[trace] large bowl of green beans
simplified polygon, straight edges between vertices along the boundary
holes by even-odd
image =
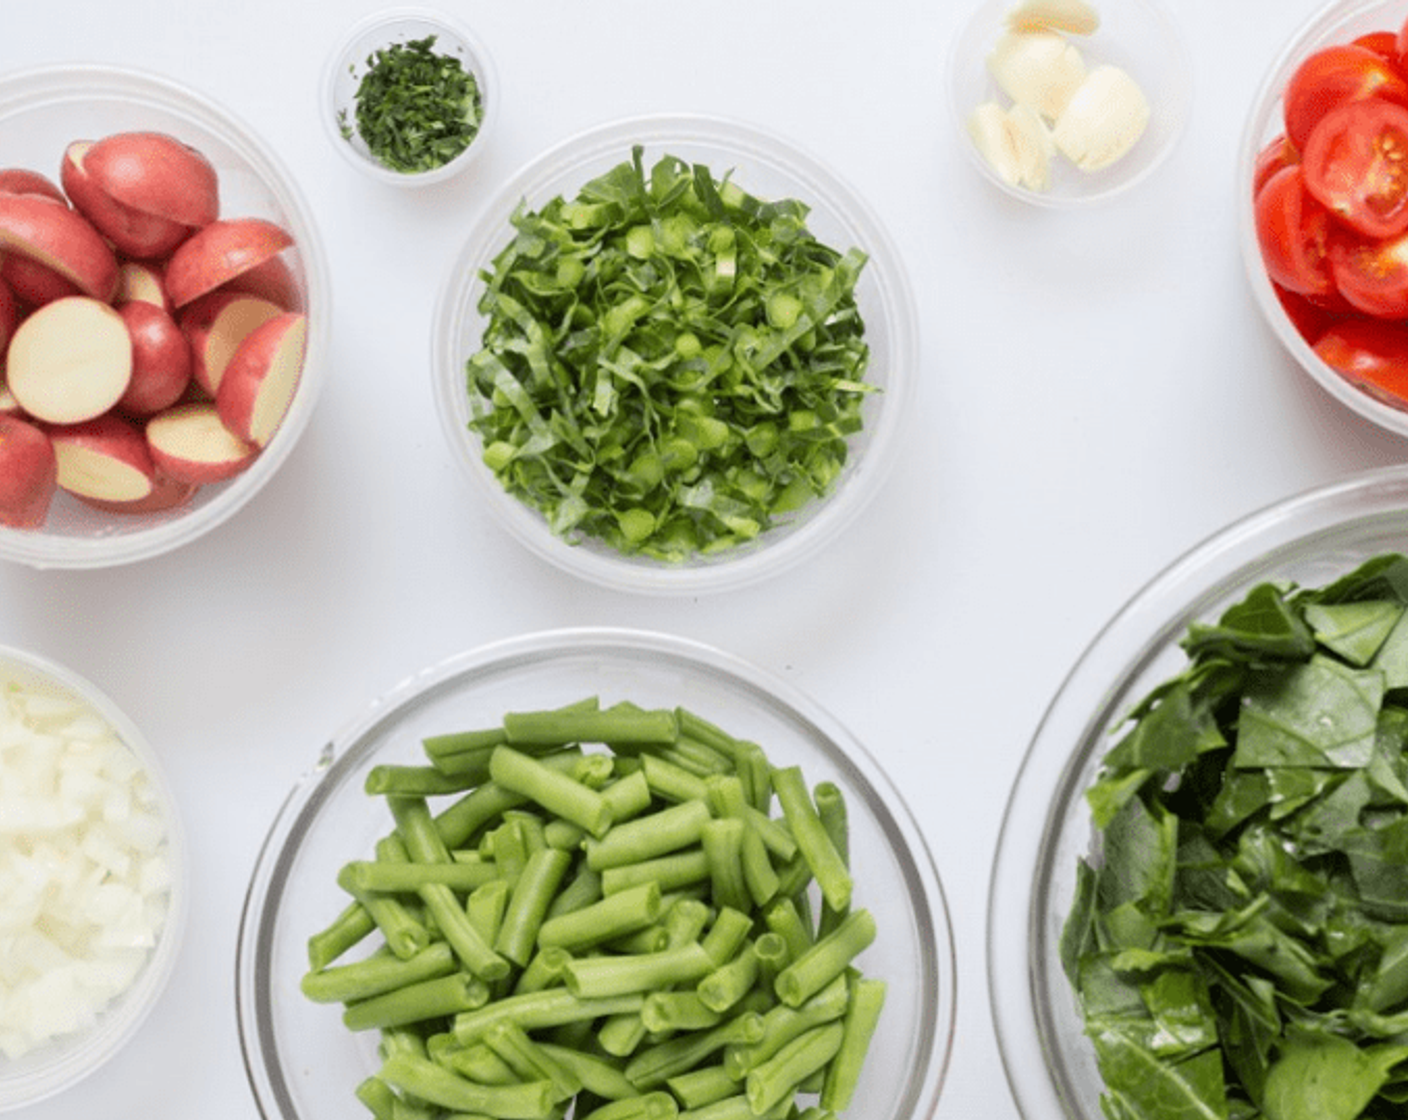
[[[373,1116],[481,1114],[516,1120],[855,1115],[871,1120],[933,1117],[944,1080],[954,1028],[954,951],[946,903],[934,861],[908,807],[873,755],[828,713],[780,680],[720,650],[655,632],[580,628],[524,635],[453,657],[406,680],[352,721],[321,750],[277,814],[253,871],[238,935],[238,1024],[250,1085],[265,1120],[330,1120],[369,1110]]]

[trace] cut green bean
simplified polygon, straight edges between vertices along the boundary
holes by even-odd
[[[350,1004],[344,1009],[343,1022],[347,1028],[354,1031],[392,1027],[455,1014],[484,1006],[490,994],[484,982],[477,977],[460,972],[421,981]]]
[[[513,989],[514,994],[522,994],[539,991],[562,983],[566,964],[570,959],[570,954],[565,950],[554,947],[547,947],[539,950],[530,960],[518,977]]]
[[[639,1008],[634,1012],[618,1014],[610,1017],[602,1024],[596,1040],[604,1052],[618,1059],[624,1059],[633,1054],[645,1039],[648,1033],[641,1016]]]
[[[683,736],[670,746],[660,748],[661,757],[703,778],[734,772],[733,763],[729,757],[705,744]]]
[[[404,961],[386,949],[358,961],[307,972],[300,980],[300,989],[307,998],[319,1003],[346,1002],[364,999],[397,989],[413,983],[449,974],[455,970],[457,963],[447,943],[437,942]]]
[[[792,1008],[780,1002],[763,1013],[764,1034],[757,1043],[747,1046],[730,1046],[724,1053],[723,1062],[730,1075],[741,1081],[750,1070],[776,1053],[788,1042],[816,1026],[841,1020],[849,1006],[849,987],[845,978],[838,978],[798,1008]]]
[[[704,800],[708,794],[705,779],[681,767],[654,754],[641,755],[641,771],[652,793],[663,800],[678,803]]]
[[[708,862],[712,895],[717,904],[744,912],[751,910],[751,897],[743,871],[742,854],[744,835],[747,827],[737,818],[723,818],[706,821],[701,830],[701,844]]]
[[[753,944],[754,955],[759,969],[757,983],[768,990],[773,990],[776,976],[789,964],[792,958],[785,940],[781,935],[770,930],[758,935]]]
[[[650,807],[652,800],[652,791],[642,770],[636,770],[603,787],[602,794],[611,809],[611,816],[613,823],[620,823],[638,816]]]
[[[608,1102],[586,1114],[583,1120],[676,1120],[678,1109],[675,1099],[667,1092],[655,1092]]]
[[[874,918],[869,910],[861,909],[850,912],[831,933],[819,939],[804,953],[791,962],[777,977],[775,987],[778,997],[789,1006],[796,1007],[844,972],[859,953],[873,942],[877,932]]]
[[[452,891],[441,884],[427,884],[418,891],[446,940],[469,971],[488,982],[493,982],[504,978],[509,973],[509,962],[498,954],[470,920],[466,912],[458,903]]]
[[[559,1102],[569,1100],[582,1090],[583,1084],[574,1072],[547,1053],[517,1024],[504,1019],[491,1026],[484,1036],[484,1043],[508,1065],[512,1068],[519,1078],[525,1081],[544,1079],[552,1085],[554,1098]]]
[[[704,824],[710,819],[710,811],[705,803],[696,801],[673,806],[622,823],[600,838],[589,839],[584,843],[588,866],[598,870],[654,858],[699,844]]]
[[[396,1098],[394,1090],[378,1076],[373,1075],[366,1078],[355,1087],[354,1094],[357,1098],[371,1113],[375,1120],[395,1120],[395,1108]]]
[[[808,951],[814,942],[814,936],[809,924],[801,913],[794,897],[784,897],[775,901],[764,913],[764,922],[769,931],[776,933],[785,941],[790,958],[796,959]]]
[[[544,1053],[573,1073],[587,1091],[607,1100],[622,1099],[638,1095],[638,1091],[627,1079],[615,1063],[592,1053],[547,1042],[539,1042],[539,1046]]]
[[[611,805],[601,793],[509,746],[496,748],[490,762],[490,773],[493,780],[501,786],[519,793],[551,813],[580,826],[593,836],[600,838],[612,823]]]
[[[598,900],[603,897],[602,875],[582,861],[578,865],[572,877],[552,901],[547,912],[547,917],[554,917],[580,909]]]
[[[529,1031],[622,1013],[639,1013],[644,997],[638,992],[603,998],[580,997],[564,987],[505,997],[476,1010],[456,1016],[452,1029],[457,1040],[464,1044],[477,1040],[492,1023],[502,1018],[515,1022]]]
[[[351,894],[378,893],[414,894],[422,885],[432,882],[442,883],[457,892],[466,893],[500,877],[500,870],[492,862],[473,862],[453,861],[442,863],[399,863],[380,860],[350,861],[339,872],[338,883]]]
[[[566,987],[572,994],[584,999],[603,999],[635,993],[644,993],[677,984],[694,984],[713,968],[713,960],[698,942],[655,953],[616,957],[593,957],[571,960],[565,970]]]
[[[598,901],[575,911],[544,920],[538,934],[540,945],[561,947],[575,954],[582,950],[645,928],[656,922],[662,912],[661,891],[658,883],[648,882],[614,894],[609,894]]]
[[[440,1064],[476,1082],[491,1085],[503,1085],[514,1084],[524,1080],[517,1071],[486,1043],[479,1042],[467,1047],[442,1050],[434,1059]]]
[[[605,868],[600,874],[601,889],[604,894],[611,895],[647,883],[656,883],[663,893],[707,881],[710,877],[709,860],[703,847],[671,853],[652,859]]]
[[[615,705],[601,710],[564,710],[533,712],[509,712],[502,719],[509,744],[538,746],[596,743],[614,747],[649,746],[674,742],[679,734],[673,711],[642,710],[633,706]]]
[[[349,890],[353,896],[364,909],[393,953],[403,959],[409,959],[429,946],[431,935],[425,924],[405,906],[398,897],[367,891]]]
[[[746,1044],[759,1040],[763,1030],[762,1018],[757,1012],[748,1010],[732,1017],[711,1028],[674,1037],[641,1051],[630,1059],[624,1070],[626,1077],[640,1089],[647,1090],[662,1085],[670,1078],[694,1068],[729,1045]]]
[[[801,853],[827,903],[835,910],[843,912],[849,907],[853,884],[845,859],[837,850],[821,821],[811,795],[805,784],[800,767],[792,766],[773,770],[773,784],[782,812]]]
[[[553,1113],[552,1086],[546,1080],[512,1085],[492,1086],[472,1082],[431,1061],[407,1055],[396,1055],[383,1062],[380,1074],[385,1081],[409,1094],[445,1108],[491,1116],[504,1120],[549,1120]]]
[[[752,942],[745,944],[733,958],[700,980],[696,988],[698,996],[703,1004],[717,1013],[725,1012],[739,1002],[753,987],[759,975],[759,960]]]
[[[704,1065],[667,1079],[666,1086],[673,1093],[684,1109],[696,1109],[739,1093],[741,1084],[730,1076],[721,1064]]]
[[[722,1013],[707,1007],[696,991],[680,990],[651,992],[646,998],[641,1013],[641,1019],[649,1032],[659,1034],[669,1031],[690,1031],[708,1028],[718,1025],[723,1019]]]
[[[504,920],[494,944],[496,951],[521,967],[526,966],[531,957],[547,912],[572,862],[569,853],[548,846],[529,857],[512,890]]]
[[[377,927],[370,913],[354,897],[325,928],[309,936],[307,943],[307,953],[309,969],[315,971],[326,968],[373,932]]]
[[[760,1116],[753,1112],[751,1104],[745,1094],[740,1093],[733,1096],[721,1099],[695,1109],[681,1111],[677,1120],[790,1120],[791,1116],[791,1102],[785,1100]]]
[[[713,923],[701,942],[715,969],[733,958],[745,943],[752,929],[752,920],[745,912],[726,907],[720,909]]]
[[[751,1070],[746,1078],[746,1094],[755,1114],[762,1114],[786,1099],[809,1077],[823,1068],[838,1052],[844,1031],[840,1024],[828,1024],[810,1030],[789,1042],[774,1055]]]
[[[510,887],[506,881],[496,878],[471,892],[465,904],[465,916],[484,944],[491,946],[496,944],[500,934],[508,904]]]
[[[417,766],[382,764],[370,768],[364,783],[365,792],[371,795],[404,794],[423,796],[437,796],[463,792],[477,784],[481,780],[476,773],[468,772],[447,773],[433,766]]]
[[[859,977],[850,983],[850,1000],[842,1023],[843,1035],[836,1055],[828,1065],[818,1104],[824,1109],[838,1113],[849,1107],[860,1078],[860,1073],[881,1014],[887,991],[885,982],[878,979]]]

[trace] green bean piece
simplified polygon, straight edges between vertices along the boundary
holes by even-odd
[[[874,941],[877,926],[872,915],[867,909],[858,909],[849,913],[832,932],[819,939],[804,953],[795,959],[778,974],[774,987],[780,1000],[789,1006],[796,1007],[844,972],[858,954]]]
[[[572,862],[570,854],[559,849],[546,846],[529,857],[512,890],[503,922],[494,944],[495,950],[521,967],[526,966],[531,958],[548,909]]]
[[[565,967],[571,955],[565,950],[554,947],[546,947],[538,950],[522,970],[516,980],[513,989],[513,994],[523,994],[539,991],[562,984]]]
[[[756,1043],[748,1046],[731,1046],[726,1049],[723,1060],[726,1070],[737,1080],[742,1080],[750,1070],[775,1054],[790,1041],[814,1027],[841,1020],[849,1004],[849,987],[845,977],[838,978],[798,1008],[792,1008],[778,1002],[763,1013],[764,1036]]]
[[[736,763],[740,755],[748,745],[697,713],[682,707],[676,707],[675,714],[680,736],[702,744],[725,756]]]
[[[653,859],[605,868],[600,874],[601,891],[607,896],[653,881],[666,892],[708,881],[710,876],[709,860],[703,847],[670,853]]]
[[[842,791],[834,782],[824,781],[816,785],[813,790],[813,798],[820,821],[842,861],[849,867],[849,831],[848,810]],[[818,935],[823,936],[832,931],[845,915],[845,911],[835,909],[828,903],[824,903],[818,919]]]
[[[581,999],[602,999],[634,993],[643,993],[673,985],[695,983],[712,969],[713,961],[701,944],[696,942],[658,952],[633,956],[574,958],[565,969],[566,988]]]
[[[475,975],[488,982],[498,981],[507,976],[510,969],[509,962],[495,952],[458,903],[453,892],[442,884],[424,885],[418,892],[438,925],[441,932],[465,967]]]
[[[714,967],[718,968],[733,958],[744,945],[752,929],[752,919],[745,912],[725,907],[720,910],[708,932],[701,942]]]
[[[431,935],[425,924],[395,896],[351,889],[339,879],[340,885],[349,891],[365,910],[393,953],[403,959],[409,959],[429,946]]]
[[[747,827],[737,818],[723,818],[706,821],[701,830],[701,844],[708,860],[712,895],[717,904],[743,912],[751,910],[751,897],[744,875],[742,860],[743,839]]]
[[[751,1104],[744,1093],[739,1094],[710,1103],[699,1108],[680,1111],[678,1120],[797,1120],[792,1114],[792,1102],[786,1098],[773,1108],[759,1116],[753,1112]]]
[[[696,991],[701,1002],[716,1013],[723,1013],[736,1004],[754,987],[760,972],[759,959],[752,942],[747,942],[731,960],[717,968],[699,981]]]
[[[675,803],[706,800],[707,794],[705,779],[655,754],[641,755],[641,771],[653,795],[663,800]]]
[[[755,1114],[764,1113],[794,1093],[799,1085],[830,1062],[839,1049],[844,1031],[839,1022],[813,1028],[789,1042],[774,1055],[748,1072],[746,1080],[746,1094]]]
[[[424,980],[449,974],[457,968],[455,959],[446,942],[437,942],[404,961],[385,948],[361,960],[305,973],[300,982],[301,991],[308,999],[322,1003],[345,1003],[378,995]]]
[[[476,1041],[493,1022],[503,1019],[515,1022],[528,1031],[559,1026],[585,1019],[595,1019],[622,1013],[639,1013],[644,997],[638,992],[605,998],[581,997],[563,987],[504,997],[481,1008],[456,1016],[452,1028],[455,1038],[462,1044]]]
[[[519,793],[551,813],[580,826],[593,836],[600,838],[612,824],[611,805],[601,793],[507,745],[495,749],[490,761],[491,778],[499,785]]]
[[[786,941],[781,935],[770,930],[758,935],[753,944],[754,956],[758,965],[757,984],[766,990],[773,991],[776,976],[792,959]]]
[[[515,880],[521,872],[528,859],[528,847],[520,821],[506,814],[499,825],[487,831],[481,840],[479,850],[482,857],[491,861],[500,868],[504,879]]]
[[[455,1014],[482,1006],[488,1001],[490,993],[483,981],[472,975],[458,972],[409,984],[404,987],[349,1004],[343,1012],[344,1026],[353,1031],[394,1027]]]
[[[387,795],[386,800],[396,824],[397,834],[411,860],[426,863],[441,863],[450,862],[449,847],[436,825],[424,796],[403,794]]]
[[[697,1109],[725,1098],[739,1094],[740,1088],[739,1082],[732,1078],[721,1064],[705,1065],[667,1079],[666,1086],[676,1097],[684,1109]]]
[[[582,950],[645,928],[656,922],[661,913],[661,891],[658,883],[648,882],[602,898],[573,912],[545,919],[538,932],[538,943],[544,946],[558,946],[575,954]]]
[[[480,779],[474,774],[464,772],[448,773],[433,766],[419,766],[380,764],[370,768],[364,783],[365,792],[371,795],[404,794],[422,796],[434,796],[461,793],[477,784]]]
[[[643,928],[623,936],[615,937],[599,943],[599,949],[613,953],[636,955],[661,951],[669,947],[671,939],[669,931],[661,923],[657,922]]]
[[[500,870],[491,862],[473,862],[453,861],[442,863],[398,863],[381,860],[362,860],[348,862],[339,872],[338,881],[351,894],[378,893],[413,894],[423,885],[432,882],[441,883],[460,893],[466,893],[500,877]]]
[[[566,710],[506,713],[502,720],[509,744],[534,746],[565,745],[575,743],[599,743],[614,747],[649,746],[674,742],[679,733],[673,712],[640,709],[632,705],[620,704],[601,710]]]
[[[603,894],[601,873],[589,867],[584,861],[580,861],[571,880],[561,889],[550,904],[546,916],[554,917],[580,909],[602,898]]]
[[[568,1047],[545,1041],[539,1041],[538,1045],[543,1053],[572,1072],[586,1091],[607,1100],[622,1099],[638,1095],[638,1091],[625,1077],[616,1064],[600,1056],[580,1048]]]
[[[641,1051],[628,1061],[624,1071],[627,1078],[643,1091],[662,1085],[670,1078],[694,1068],[728,1045],[745,1044],[760,1040],[763,1029],[762,1018],[756,1011],[748,1010],[732,1017],[711,1028],[673,1037]]]
[[[483,885],[471,892],[465,904],[465,916],[485,945],[494,946],[497,942],[505,916],[510,894],[509,884],[500,878]]]
[[[836,848],[821,821],[798,765],[774,770],[773,784],[785,820],[827,904],[842,913],[849,907],[853,884],[846,862]]]
[[[501,726],[440,734],[424,737],[422,741],[423,752],[438,768],[442,762],[464,756],[487,759],[493,748],[508,740]]]
[[[794,897],[783,897],[773,902],[764,913],[763,920],[768,930],[782,937],[787,946],[789,957],[794,960],[808,951],[814,942],[814,936],[809,924],[801,913]]]
[[[770,808],[773,791],[771,775],[772,767],[764,750],[757,744],[745,743],[741,754],[736,763],[739,776],[746,796],[750,804],[756,811],[766,814]]]
[[[510,1021],[502,1020],[490,1026],[482,1041],[525,1081],[544,1079],[552,1084],[554,1098],[559,1102],[571,1099],[582,1090],[583,1084],[573,1071],[549,1055],[518,1025]]]
[[[723,1014],[707,1007],[696,991],[685,990],[669,990],[647,994],[641,1013],[641,1021],[652,1035],[666,1032],[699,1030],[715,1026],[723,1020]]]
[[[675,1098],[663,1091],[608,1102],[588,1112],[582,1120],[676,1120],[678,1108]]]
[[[474,1081],[491,1085],[505,1085],[518,1083],[524,1079],[504,1058],[483,1041],[467,1047],[450,1049],[445,1051],[435,1058],[439,1063]]]
[[[713,916],[711,907],[698,900],[685,898],[674,902],[666,908],[662,922],[669,934],[668,946],[675,947],[700,939]]]
[[[682,737],[672,745],[660,748],[661,757],[703,778],[732,773],[734,769],[733,761],[726,755],[701,742],[686,737]]]
[[[558,818],[554,818],[544,826],[543,834],[546,845],[563,851],[572,852],[579,849],[587,832],[579,826]]]
[[[596,870],[638,862],[697,845],[700,841],[703,826],[711,818],[707,804],[696,801],[676,805],[621,823],[600,838],[589,838],[585,843],[586,858],[589,866]]]
[[[597,1042],[606,1053],[617,1058],[625,1058],[633,1054],[648,1034],[639,1010],[634,1012],[615,1015],[607,1019],[598,1031]]]
[[[307,956],[310,971],[318,971],[327,967],[360,942],[377,927],[370,913],[354,897],[325,928],[309,936],[307,943]]]
[[[373,1075],[366,1078],[357,1085],[354,1091],[356,1098],[363,1103],[372,1114],[375,1120],[394,1120],[396,1096],[393,1089],[378,1076]]]
[[[380,1074],[383,1079],[406,1093],[448,1109],[487,1115],[503,1120],[549,1120],[553,1113],[552,1086],[547,1080],[509,1085],[485,1085],[470,1081],[429,1060],[406,1055],[396,1055],[383,1062]]]
[[[838,1113],[849,1107],[860,1078],[860,1073],[880,1017],[888,988],[883,980],[859,977],[851,981],[849,1005],[842,1023],[843,1033],[838,1051],[827,1067],[823,1085],[818,1102],[821,1108]]]
[[[488,781],[456,800],[435,815],[435,825],[448,849],[462,848],[485,826],[497,820],[506,812],[525,804],[528,800],[521,795],[504,789],[492,781]],[[551,752],[539,758],[543,765],[570,771],[577,765],[582,756],[580,749],[573,748]]]
[[[383,1027],[378,1045],[378,1054],[383,1060],[394,1053],[407,1052],[421,1056],[426,1056],[428,1052],[425,1038],[421,1032],[419,1024]]]
[[[643,771],[638,769],[605,786],[601,791],[610,806],[613,824],[622,822],[638,816],[652,805],[652,792]]]

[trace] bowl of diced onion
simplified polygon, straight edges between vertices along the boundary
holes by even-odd
[[[182,942],[186,904],[184,839],[179,814],[155,751],[131,721],[95,686],[65,667],[26,652],[0,646],[0,945],[0,1112],[23,1107],[67,1089],[114,1057],[139,1029],[166,987]]]
[[[882,985],[884,994],[833,1101],[839,1114],[878,1120],[928,1120],[936,1109],[953,1040],[954,946],[937,870],[909,808],[874,756],[824,710],[770,674],[710,647],[652,632],[589,628],[523,635],[459,654],[402,682],[334,736],[290,793],[271,827],[252,876],[238,938],[237,1007],[245,1063],[262,1115],[272,1120],[337,1120],[364,1106],[403,1108],[418,1083],[442,1105],[512,1092],[519,1107],[473,1110],[519,1116],[589,1115],[609,1096],[645,1094],[642,1116],[665,1116],[731,1097],[734,1110],[779,1085],[704,1037],[716,1029],[753,1032],[790,989],[770,952],[801,931],[832,947],[849,944],[848,969],[803,1003],[800,1021],[826,1037],[842,1031],[847,993]],[[738,897],[728,906],[697,865],[747,817],[770,852],[780,833],[803,835],[793,816],[808,790],[825,811],[851,885],[846,914],[826,911],[835,877],[787,874],[765,909]],[[690,967],[732,925],[734,954],[720,970],[757,965],[740,988],[701,1009],[709,988],[697,973],[630,989],[641,1005],[612,1014],[599,1000],[604,974],[656,968],[662,955]],[[544,806],[580,763],[588,802],[609,801],[609,821],[578,825],[575,809]],[[503,1041],[528,1061],[509,1088],[486,1088],[475,1060]],[[447,904],[380,877],[442,875]],[[468,921],[494,951],[443,960],[466,950],[448,931]],[[660,911],[634,914],[630,924],[595,924],[628,899]],[[450,851],[448,862],[425,858],[423,816]],[[461,1017],[430,994],[444,984],[475,1009]],[[653,1015],[682,1014],[669,1039],[635,1034],[635,1026],[664,1029]],[[717,779],[718,816],[698,798],[702,768]],[[420,949],[401,917],[427,914],[430,944]],[[450,970],[419,983],[400,970],[447,966]],[[819,1104],[826,1085],[797,1091],[795,1105]],[[487,744],[492,756],[488,780],[471,756]],[[559,765],[560,778],[542,787],[528,776]],[[556,1069],[551,1098],[535,1061]],[[547,747],[558,734],[581,737],[577,747]],[[475,996],[476,969],[498,978]],[[851,940],[841,930],[864,930],[872,920],[873,937]],[[394,837],[403,838],[407,863],[396,858]],[[753,814],[726,793],[735,786]],[[754,765],[763,759],[792,780]],[[690,840],[685,818],[702,834]]]

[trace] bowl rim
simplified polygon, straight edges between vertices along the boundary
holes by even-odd
[[[144,1024],[167,989],[184,944],[189,912],[189,855],[183,816],[163,763],[152,743],[110,696],[84,676],[51,658],[8,645],[0,645],[0,678],[14,665],[25,675],[47,681],[92,708],[112,729],[119,740],[137,758],[159,803],[166,828],[165,841],[172,875],[166,915],[156,944],[130,987],[118,995],[100,1016],[100,1030],[59,1037],[48,1043],[57,1049],[51,1060],[11,1080],[0,1070],[0,1113],[26,1107],[50,1098],[74,1086],[114,1059]]]
[[[326,251],[310,206],[283,158],[237,113],[188,85],[156,72],[124,65],[59,63],[37,66],[0,75],[0,116],[34,97],[37,90],[52,98],[82,90],[84,97],[136,97],[176,113],[192,115],[200,127],[217,134],[250,164],[264,186],[279,198],[304,274],[308,329],[300,384],[278,432],[252,465],[211,499],[148,527],[106,535],[70,537],[0,526],[0,557],[35,568],[93,569],[123,565],[158,556],[196,540],[232,517],[261,491],[288,458],[307,426],[327,378],[331,314],[331,294]]]
[[[1149,579],[1098,630],[1063,678],[1039,721],[1022,758],[1003,813],[990,874],[986,928],[986,965],[989,1002],[1003,1070],[1019,1113],[1026,1118],[1096,1116],[1076,1108],[1074,1088],[1057,1063],[1047,1042],[1053,1028],[1039,991],[1038,961],[1047,942],[1044,921],[1050,910],[1050,875],[1055,859],[1053,836],[1062,821],[1060,810],[1083,792],[1081,776],[1115,718],[1125,714],[1114,694],[1121,683],[1148,668],[1154,657],[1225,596],[1259,578],[1271,578],[1280,564],[1304,542],[1355,525],[1395,518],[1408,537],[1408,463],[1356,472],[1301,491],[1248,513],[1201,539]]]
[[[247,1078],[260,1114],[268,1120],[298,1120],[282,1074],[269,1068],[276,1043],[267,1021],[273,996],[268,979],[274,919],[278,913],[276,887],[288,871],[300,826],[327,799],[327,786],[368,747],[368,737],[426,691],[455,679],[494,672],[543,657],[579,654],[657,655],[721,680],[748,696],[766,696],[836,747],[834,761],[845,766],[847,781],[866,791],[890,849],[906,859],[911,886],[920,892],[914,910],[929,973],[936,980],[932,1032],[937,1045],[927,1053],[927,1065],[912,1094],[916,1107],[903,1114],[906,1120],[928,1120],[936,1113],[955,1039],[957,963],[950,911],[932,851],[909,806],[874,754],[822,706],[785,680],[737,656],[702,642],[657,631],[627,627],[587,626],[533,631],[489,642],[447,657],[410,675],[368,705],[323,745],[312,765],[296,781],[281,804],[257,853],[238,924],[234,975],[239,1040]]]
[[[917,304],[903,256],[875,209],[843,176],[805,148],[769,128],[729,116],[691,112],[661,112],[634,115],[594,124],[548,147],[513,174],[482,207],[440,286],[432,318],[430,375],[445,448],[509,534],[535,554],[571,574],[603,587],[651,595],[680,595],[719,592],[757,583],[791,568],[840,534],[869,505],[898,459],[917,393],[921,362]],[[506,492],[479,459],[477,437],[465,434],[454,415],[464,393],[462,371],[467,355],[459,351],[451,330],[458,312],[472,304],[483,284],[476,273],[504,244],[515,205],[564,173],[628,151],[635,144],[663,151],[671,142],[721,146],[774,166],[800,184],[804,203],[823,198],[836,205],[838,217],[861,237],[870,260],[861,282],[879,286],[874,314],[888,318],[890,356],[884,405],[867,423],[868,443],[846,483],[823,498],[813,513],[784,535],[702,563],[669,565],[572,545],[554,535],[540,514]]]
[[[1385,4],[1383,0],[1327,0],[1295,30],[1267,67],[1250,101],[1252,107],[1243,123],[1235,166],[1235,184],[1242,264],[1256,302],[1277,339],[1313,381],[1337,401],[1385,431],[1408,438],[1408,404],[1397,408],[1356,385],[1324,362],[1289,320],[1266,272],[1257,240],[1254,198],[1250,189],[1257,157],[1265,143],[1264,132],[1280,104],[1285,83],[1314,40]]]
[[[348,163],[374,179],[389,185],[417,188],[441,183],[461,173],[480,156],[499,116],[500,84],[493,56],[479,35],[455,15],[425,5],[402,5],[369,13],[351,26],[328,55],[324,64],[321,91],[324,106],[320,114],[329,141]],[[448,34],[459,40],[473,64],[471,68],[479,88],[483,110],[480,126],[465,149],[448,162],[434,169],[408,173],[396,171],[365,154],[342,136],[336,117],[336,86],[344,66],[351,65],[350,53],[357,40],[400,22],[418,22],[437,28],[440,34]]]

